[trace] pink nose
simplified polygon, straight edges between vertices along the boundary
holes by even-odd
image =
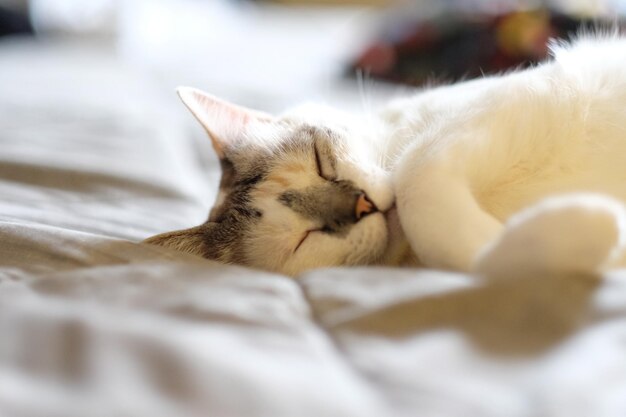
[[[376,207],[367,197],[365,193],[361,193],[358,197],[356,203],[355,209],[356,219],[359,220],[364,216],[371,213],[378,211]]]

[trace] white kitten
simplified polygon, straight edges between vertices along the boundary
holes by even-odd
[[[292,274],[320,266],[366,264],[421,264],[425,266],[496,274],[509,270],[554,270],[590,272],[622,263],[626,218],[623,206],[626,201],[626,39],[615,37],[581,39],[571,47],[553,45],[554,60],[528,70],[427,90],[413,97],[392,102],[378,118],[349,116],[331,109],[305,105],[276,118],[238,107],[193,89],[180,88],[179,95],[208,132],[222,161],[223,175],[218,199],[206,224],[183,231],[167,233],[150,238],[148,242],[174,247],[224,262],[232,262]]]

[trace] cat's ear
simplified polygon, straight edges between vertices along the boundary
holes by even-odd
[[[242,138],[250,123],[254,121],[261,121],[268,122],[272,120],[272,116],[261,112],[245,108],[225,101],[194,88],[188,87],[177,87],[177,93],[183,102],[205,129],[211,139],[214,148],[219,158],[223,159],[227,150],[238,138]]]
[[[202,256],[204,255],[205,249],[206,234],[207,232],[205,227],[202,225],[193,228],[168,232],[156,235],[146,239],[142,242],[146,243],[171,248],[180,251]]]

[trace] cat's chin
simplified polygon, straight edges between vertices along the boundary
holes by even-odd
[[[384,213],[387,230],[387,247],[381,261],[382,264],[395,266],[398,265],[412,264],[413,255],[407,240],[406,239],[400,223],[397,208],[394,206]]]

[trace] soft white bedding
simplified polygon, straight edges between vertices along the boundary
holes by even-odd
[[[482,287],[471,277],[440,272],[365,268],[320,270],[295,279],[221,264],[137,243],[150,234],[201,223],[214,194],[217,173],[206,142],[197,140],[172,94],[164,98],[144,74],[126,66],[93,45],[19,42],[0,43],[0,417],[143,416],[266,416],[270,417],[375,416],[503,416],[626,417],[626,274],[615,273],[601,281],[593,277],[540,277],[522,282],[506,280]]]

